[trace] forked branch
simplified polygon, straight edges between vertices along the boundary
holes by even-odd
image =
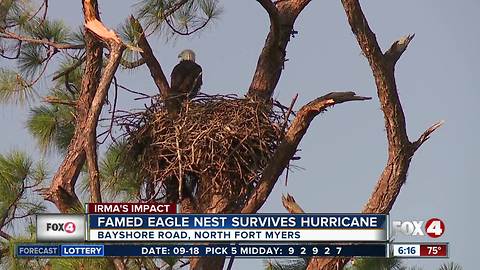
[[[40,44],[55,48],[59,50],[73,49],[77,50],[85,48],[83,44],[77,44],[59,43],[53,42],[49,40],[43,39],[37,39],[25,36],[19,35],[13,32],[10,32],[6,30],[2,30],[4,31],[0,31],[0,38],[17,40],[20,41],[28,43],[36,44]]]
[[[353,92],[333,92],[312,101],[302,107],[298,112],[292,123],[288,129],[284,138],[276,150],[270,162],[264,170],[258,184],[246,204],[241,211],[241,213],[256,213],[261,207],[267,199],[279,177],[295,154],[299,143],[305,134],[312,121],[317,115],[334,105],[350,101],[372,99],[368,97],[358,96]]]
[[[268,13],[270,20],[270,30],[268,34],[263,48],[258,60],[255,72],[250,85],[248,93],[249,96],[256,97],[266,100],[270,99],[279,80],[286,60],[286,48],[291,36],[295,33],[293,28],[296,19],[301,12],[311,0],[290,0],[278,1],[274,3],[270,0],[257,0]]]
[[[289,213],[296,214],[301,214],[305,213],[303,209],[301,207],[290,194],[285,195],[282,195],[282,203],[285,208]]]
[[[50,188],[46,189],[43,194],[46,199],[52,201],[62,213],[69,212],[73,208],[81,206],[75,192],[75,184],[81,169],[87,159],[90,178],[91,201],[96,202],[101,201],[96,150],[96,129],[100,113],[111,82],[119,64],[125,46],[116,33],[106,28],[99,19],[97,3],[91,0],[84,0],[83,5],[85,21],[86,37],[86,61],[80,96],[77,102],[77,118],[74,134],[64,159],[53,179]],[[98,40],[100,40],[110,48],[110,58],[101,75],[102,62],[102,46]]]
[[[412,143],[408,139],[404,114],[398,94],[394,75],[395,65],[415,35],[407,36],[393,43],[389,50],[383,54],[373,32],[370,28],[358,0],[341,0],[352,30],[364,55],[368,60],[373,73],[381,106],[384,116],[388,142],[388,161],[367,203],[363,209],[363,213],[389,213],[406,179],[407,173],[411,159],[420,145],[428,139],[431,133],[441,126],[442,122],[437,123],[426,131],[416,142]],[[336,258],[322,259],[315,256],[310,262],[307,269],[341,269],[351,258]]]
[[[170,88],[169,84],[164,73],[160,64],[155,56],[151,47],[146,37],[143,29],[140,23],[137,19],[130,15],[130,21],[132,25],[139,33],[138,45],[142,50],[141,55],[148,67],[150,71],[152,77],[163,99],[167,99]]]

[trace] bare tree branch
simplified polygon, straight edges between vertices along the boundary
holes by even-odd
[[[411,159],[416,149],[409,140],[407,134],[404,114],[398,94],[394,74],[395,63],[400,56],[405,50],[407,46],[413,37],[413,34],[395,42],[385,55],[381,53],[380,49],[374,34],[370,28],[361,8],[358,0],[342,0],[347,17],[352,29],[356,36],[361,49],[369,61],[375,80],[378,94],[385,120],[385,126],[387,133],[389,158],[385,169],[379,181],[380,185],[385,189],[381,194],[386,195],[385,192],[390,196],[373,196],[374,195],[381,195],[374,192],[371,198],[384,198],[379,201],[371,199],[363,211],[369,213],[388,213],[406,177],[406,172]],[[435,125],[426,132],[426,137],[440,126],[439,124]]]
[[[141,34],[138,41],[138,45],[142,50],[141,54],[147,65],[150,71],[152,77],[163,98],[167,98],[169,93],[170,87],[160,64],[154,55],[153,51],[143,32],[143,29],[140,24],[139,21],[132,16],[130,16],[130,20],[135,29],[139,29]]]
[[[74,64],[65,70],[59,73],[54,76],[53,75],[52,81],[54,81],[66,75],[67,75],[74,70],[80,66],[85,62],[85,57],[81,57],[83,58],[78,59]]]
[[[374,76],[378,95],[384,115],[388,142],[388,161],[367,203],[363,209],[362,213],[389,213],[406,179],[407,173],[411,159],[420,145],[427,140],[430,134],[440,126],[441,122],[434,125],[423,134],[417,142],[411,143],[408,139],[404,114],[398,94],[394,75],[395,65],[415,35],[407,36],[394,43],[387,52],[383,54],[373,32],[370,28],[358,0],[341,0],[351,28],[363,53],[368,60]],[[341,269],[351,258],[323,258],[314,257],[310,262],[307,269]]]
[[[119,258],[115,258],[113,259],[113,263],[114,265],[116,270],[127,270],[127,268],[124,262]]]
[[[279,177],[282,173],[295,153],[300,142],[315,116],[326,110],[328,107],[348,101],[361,100],[367,100],[372,98],[366,97],[358,96],[353,92],[333,92],[312,101],[305,105],[300,109],[286,133],[285,137],[276,150],[269,164],[264,170],[258,184],[246,204],[241,211],[241,213],[256,213],[264,203],[272,190]]]
[[[223,269],[225,261],[225,257],[222,257],[216,256],[214,257],[190,257],[189,261],[190,265],[190,270],[203,270],[207,269],[212,270],[219,270]]]
[[[65,213],[76,207],[82,206],[74,190],[75,184],[86,157],[84,148],[85,142],[85,135],[83,132],[90,105],[92,101],[101,76],[102,60],[102,45],[90,31],[85,31],[86,54],[85,69],[82,79],[81,89],[77,105],[77,114],[74,133],[63,161],[53,178],[51,185],[48,189],[42,190],[43,196],[48,200],[54,203],[61,213]],[[84,1],[83,6],[85,21],[89,18],[98,16],[98,7],[96,2],[88,2]]]
[[[279,12],[277,8],[274,3],[270,0],[257,0],[260,4],[267,12],[270,18],[271,30],[272,37],[274,40],[278,40],[279,36],[280,20]]]
[[[414,38],[415,34],[411,34],[413,35],[408,35],[401,38],[393,43],[390,48],[386,53],[385,51],[385,56],[388,60],[389,61],[395,64],[406,49],[413,38]]]
[[[436,130],[443,125],[444,121],[439,121],[426,130],[419,138],[417,141],[413,142],[413,151],[415,151],[425,142],[429,139],[431,134]]]
[[[280,78],[283,67],[286,60],[286,48],[291,36],[296,33],[293,28],[296,19],[301,12],[311,0],[292,0],[278,1],[272,4],[271,0],[257,0],[268,13],[270,20],[270,30],[261,53],[259,57],[254,75],[248,91],[249,96],[257,97],[268,100],[272,95],[277,84]]]
[[[99,20],[98,9],[96,1],[84,0],[83,4],[85,21],[87,48],[86,67],[82,82],[82,88],[80,96],[77,102],[78,112],[74,135],[64,159],[52,181],[50,188],[44,191],[45,198],[55,203],[60,212],[67,212],[72,208],[80,205],[74,189],[78,175],[87,157],[90,181],[91,200],[95,202],[101,201],[100,186],[98,176],[98,169],[96,151],[96,128],[101,109],[114,75],[118,67],[125,46],[116,33],[106,28]],[[107,44],[110,49],[110,57],[102,75],[100,74],[101,66],[102,47],[91,33]]]
[[[282,203],[285,208],[289,213],[296,214],[301,214],[305,213],[303,209],[298,205],[293,197],[289,194],[285,195],[282,195]]]
[[[12,238],[13,237],[9,234],[1,230],[0,231],[0,237],[1,237],[7,240],[11,240]]]
[[[175,33],[184,36],[188,36],[193,34],[206,27],[209,22],[210,22],[211,18],[210,16],[209,18],[205,20],[202,24],[191,30],[187,30],[184,32],[181,31],[176,28],[175,27],[171,21],[167,18],[165,21],[170,29]]]
[[[21,41],[29,43],[46,45],[60,50],[65,49],[83,49],[85,46],[82,44],[77,44],[57,43],[43,39],[42,40],[23,36],[19,35],[15,33],[4,30],[0,32],[1,34],[0,36],[1,38],[18,40]]]
[[[178,99],[170,98],[170,86],[167,80],[160,64],[157,59],[154,55],[153,51],[145,36],[144,31],[139,21],[132,16],[130,16],[130,20],[132,25],[134,25],[135,29],[139,29],[141,34],[138,41],[138,45],[142,51],[140,53],[142,57],[145,61],[150,71],[150,73],[160,93],[162,98],[165,102],[167,109],[170,113],[175,113],[180,106]]]
[[[113,30],[109,30],[96,18],[87,18],[85,27],[97,35],[102,40],[109,45],[110,51],[110,55],[109,60],[105,68],[94,97],[86,121],[86,128],[84,131],[87,135],[87,141],[85,147],[88,169],[89,170],[90,182],[91,202],[101,202],[100,184],[99,179],[98,160],[96,147],[96,129],[100,112],[109,89],[115,73],[120,63],[125,46],[117,34]]]
[[[52,104],[59,104],[63,105],[72,106],[72,107],[77,105],[77,103],[73,101],[69,101],[63,100],[53,96],[46,96],[42,99],[46,102]]]
[[[77,105],[78,109],[77,118],[74,134],[65,157],[53,179],[49,189],[42,191],[45,199],[52,201],[61,212],[65,213],[75,207],[82,206],[75,192],[75,184],[79,173],[87,158],[90,181],[91,202],[101,202],[101,198],[96,147],[96,129],[100,113],[114,75],[120,63],[125,46],[116,33],[106,28],[99,19],[98,6],[96,0],[83,0],[83,7],[85,23],[86,52],[86,66],[83,76],[81,93]],[[94,36],[98,37],[102,41],[107,44],[110,50],[110,57],[101,77],[102,59],[102,44],[97,41]],[[110,258],[117,270],[126,269],[125,263],[119,258]]]

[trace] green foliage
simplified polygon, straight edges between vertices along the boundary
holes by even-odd
[[[362,258],[360,259],[355,259],[353,262],[351,267],[350,267],[346,269],[355,270],[365,270],[369,269],[386,270],[403,270],[407,268],[403,265],[403,261],[397,258]]]
[[[32,108],[28,119],[26,125],[30,133],[36,140],[41,150],[45,152],[55,149],[61,153],[65,153],[73,136],[75,125],[75,110],[74,106],[66,104],[74,104],[78,97],[78,90],[81,86],[82,72],[82,67],[75,64],[78,60],[68,59],[61,63],[57,73],[64,73],[69,70],[68,76],[62,76],[56,80],[56,85],[50,91],[48,96],[60,102],[64,102],[65,104],[58,103],[46,105],[42,105]],[[72,71],[72,66],[76,67]]]
[[[444,263],[440,266],[439,270],[463,270],[463,267],[460,265],[454,262],[447,262],[449,263]]]
[[[123,59],[124,59],[131,62],[135,61],[141,58],[140,53],[137,51],[132,50],[132,48],[137,46],[138,41],[141,34],[141,30],[139,25],[137,24],[133,24],[128,18],[123,25],[118,30],[118,32],[122,38],[124,42],[128,45],[126,50],[124,51],[123,55]]]
[[[81,87],[81,83],[83,75],[83,64],[79,65],[80,59],[66,58],[60,64],[56,74],[66,74],[60,77],[56,80],[56,86],[54,89],[55,95],[63,100],[68,101],[75,101],[78,97],[79,91]],[[76,93],[72,94],[66,87],[66,83],[73,85],[73,89],[69,89]]]
[[[44,181],[47,176],[45,165],[41,162],[33,163],[33,161],[22,152],[14,151],[6,155],[0,155],[0,220],[4,220],[4,224],[0,224],[0,230],[4,226],[10,225],[10,222],[19,217],[27,217],[36,213],[43,212],[45,209],[41,201],[34,201],[35,196],[32,195],[31,189],[37,187]]]
[[[423,269],[416,266],[410,267],[405,265],[404,261],[398,258],[362,258],[360,259],[355,259],[351,265],[345,267],[344,269],[349,270],[369,270],[373,269],[378,270],[419,270]],[[463,269],[460,265],[453,262],[445,263],[438,268],[440,270],[461,270]]]
[[[36,97],[36,93],[33,88],[29,85],[21,75],[13,71],[4,68],[0,68],[0,103],[5,103],[23,104],[31,101]]]
[[[9,241],[5,241],[0,243],[0,269],[22,270],[41,269],[47,264],[47,259],[41,259],[35,258],[18,260],[14,255],[15,245],[17,243],[21,243],[34,242],[33,238],[16,238],[18,239],[13,239]]]
[[[56,101],[35,106],[31,110],[26,126],[37,142],[42,151],[57,150],[64,154],[73,135],[76,111],[74,105],[78,98],[83,73],[84,49],[58,50],[48,45],[2,39],[0,49],[10,57],[15,57],[19,45],[19,56],[15,62],[16,71],[0,68],[0,102],[9,103],[22,103],[33,100],[36,94],[32,86],[43,77],[47,64],[55,64],[54,71],[55,81],[47,86],[47,91],[43,90],[42,95]],[[42,162],[34,162],[24,154],[19,152],[13,152],[7,155],[0,155],[0,213],[7,217],[9,232],[14,230],[12,221],[21,216],[28,216],[45,210],[43,204],[36,201],[36,194],[32,190],[38,188],[47,177],[45,166]],[[0,31],[6,27],[8,31],[27,38],[50,41],[55,43],[84,44],[83,27],[71,32],[62,22],[43,18],[43,10],[39,9],[39,3],[29,0],[15,1],[7,0],[0,2],[2,8],[0,12]],[[144,178],[140,175],[137,161],[128,158],[125,141],[111,145],[99,163],[99,167],[103,194],[107,197],[129,200],[138,199]],[[13,244],[17,241],[25,242],[33,240],[29,238],[0,242],[0,269],[93,269],[98,270],[114,268],[110,260],[104,259],[38,259],[18,260],[13,257]],[[187,4],[169,17],[173,25],[180,31],[202,27],[219,13],[216,0],[189,0]],[[180,258],[162,258],[138,258],[127,260],[128,269],[156,269],[160,263],[165,269],[172,269],[178,262]],[[138,52],[131,49],[137,45],[139,31],[127,23],[122,30],[124,40],[130,45],[123,58],[134,62],[140,58]],[[33,238],[34,227],[29,218],[21,224],[27,225],[25,234]],[[165,1],[167,7],[173,5],[174,1]],[[84,211],[80,207],[72,212],[80,212]],[[158,29],[152,16],[153,28]],[[59,54],[65,57],[58,62]]]
[[[29,131],[36,140],[39,146],[42,151],[47,151],[51,149],[56,149],[63,153],[65,152],[72,137],[73,137],[74,127],[74,122],[73,108],[66,105],[43,105],[33,108],[27,121],[27,127]]]
[[[83,33],[83,27],[79,27],[79,28],[71,33],[70,38],[69,38],[71,43],[74,44],[84,45],[85,43],[85,41]],[[83,50],[80,51],[83,52]]]
[[[41,21],[37,19],[32,21],[28,30],[32,37],[37,39],[44,40],[48,40],[57,43],[68,43],[71,39],[71,34],[69,29],[62,21],[56,20],[50,20],[46,19],[45,21]]]
[[[142,0],[138,5],[138,10],[137,15],[147,26],[147,28],[152,27],[151,31],[157,31],[161,33],[166,33],[168,37],[176,33],[191,34],[204,27],[213,19],[218,18],[222,11],[218,0],[187,0],[186,3],[179,8],[176,8],[176,4],[180,1],[172,0]]]
[[[164,264],[168,265],[169,268],[167,269],[173,269],[174,266],[179,262],[180,258],[178,257],[162,257],[161,259]]]
[[[17,26],[21,28],[28,23],[30,18],[31,18],[33,13],[33,9],[31,1],[26,0],[22,1],[16,1],[8,0],[6,1],[2,1],[2,5],[3,11],[7,13],[1,18],[5,17],[5,26]]]
[[[106,258],[56,258],[48,260],[52,270],[75,270],[79,269],[88,270],[108,270],[115,269],[111,262]]]
[[[48,62],[48,60],[56,51],[55,49],[41,44],[28,43],[21,46],[20,55],[18,62],[18,68],[26,77],[31,79],[38,75],[39,70],[43,70]],[[25,24],[24,28],[28,35],[35,39],[42,40],[46,40],[57,43],[68,43],[72,38],[69,30],[61,21],[52,21],[48,20],[42,21],[31,19],[29,24]]]
[[[307,268],[307,262],[305,259],[301,258],[297,258],[295,259],[275,260],[270,260],[264,261],[265,266],[265,270],[303,270]]]
[[[108,149],[99,164],[99,168],[102,186],[102,189],[108,197],[114,198],[119,196],[123,199],[127,200],[131,200],[138,197],[143,178],[141,177],[139,164],[130,158],[130,155],[127,155],[126,143],[125,141],[121,141],[112,144]]]
[[[26,44],[22,46],[20,56],[18,60],[18,67],[21,72],[28,78],[33,78],[39,71],[42,67],[46,59],[45,53],[45,49],[39,45],[31,44]]]

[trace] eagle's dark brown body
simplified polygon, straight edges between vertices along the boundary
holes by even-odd
[[[198,93],[202,84],[202,67],[193,61],[189,60],[181,60],[174,68],[171,74],[171,96],[178,96],[182,99],[186,98],[191,99],[195,97]]]

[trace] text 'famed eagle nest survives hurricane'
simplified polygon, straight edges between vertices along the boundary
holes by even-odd
[[[255,185],[272,156],[284,132],[288,109],[278,103],[270,104],[256,102],[252,100],[220,95],[210,96],[202,94],[193,100],[184,102],[181,113],[175,117],[170,116],[161,102],[152,105],[142,116],[142,125],[129,133],[129,144],[130,152],[135,154],[140,161],[142,172],[145,176],[153,180],[155,187],[161,186],[161,190],[167,201],[177,201],[179,194],[193,195],[200,206],[212,201],[213,196],[220,196],[233,204],[229,208],[243,204],[252,189]],[[187,190],[191,185],[192,181],[196,182],[196,190]],[[184,179],[180,187],[180,179]]]

